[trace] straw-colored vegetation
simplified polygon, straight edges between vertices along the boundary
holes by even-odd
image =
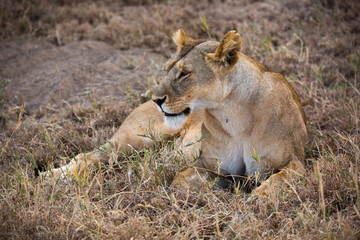
[[[360,6],[357,1],[230,1],[93,1],[21,1],[3,0],[0,5],[0,41],[10,41],[16,38],[45,38],[55,44],[62,45],[74,41],[90,39],[108,42],[118,48],[146,47],[167,57],[175,49],[170,40],[171,32],[181,27],[195,38],[219,38],[230,29],[237,29],[243,39],[243,52],[276,72],[282,73],[295,88],[302,102],[307,117],[309,137],[306,149],[306,176],[299,181],[287,183],[287,187],[276,189],[276,194],[265,200],[249,204],[245,202],[246,191],[236,184],[232,190],[215,189],[210,186],[201,192],[174,192],[169,188],[172,178],[187,165],[180,152],[172,151],[172,142],[160,142],[154,147],[136,152],[116,161],[117,152],[113,152],[113,164],[101,166],[99,170],[91,169],[83,175],[64,181],[44,182],[35,176],[36,170],[43,170],[49,165],[59,166],[76,154],[90,150],[105,142],[116,130],[135,105],[140,103],[140,97],[130,89],[131,101],[127,107],[119,107],[113,103],[103,103],[90,96],[88,106],[80,105],[55,108],[48,107],[28,112],[25,103],[21,106],[10,105],[5,91],[7,80],[0,69],[0,238],[9,239],[100,239],[218,239],[261,239],[266,238],[289,239],[360,239],[360,78],[360,31],[359,18]]]

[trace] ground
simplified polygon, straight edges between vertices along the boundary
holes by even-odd
[[[356,1],[323,0],[319,1],[229,1],[170,1],[160,0],[84,1],[3,0],[0,5],[0,193],[0,239],[78,239],[82,238],[123,239],[260,239],[267,238],[290,239],[360,239],[360,195],[359,191],[360,127],[360,4]],[[103,143],[113,134],[132,109],[149,98],[162,73],[163,63],[176,49],[169,36],[179,27],[195,38],[220,39],[228,30],[235,29],[242,35],[244,53],[265,65],[273,71],[282,73],[298,93],[306,113],[309,136],[306,148],[306,176],[288,183],[266,199],[247,204],[248,192],[241,185],[229,190],[212,188],[211,184],[200,193],[172,191],[168,186],[176,174],[187,166],[181,154],[172,150],[173,144],[164,142],[132,154],[120,160],[90,171],[83,176],[65,181],[44,182],[37,175],[37,171],[63,164],[76,154],[91,150]]]

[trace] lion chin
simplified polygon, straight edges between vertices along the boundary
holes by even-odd
[[[164,121],[165,125],[172,129],[178,129],[182,127],[182,126],[185,122],[187,118],[188,117],[183,114],[175,117],[169,117],[165,116],[164,119]]]
[[[163,112],[165,113],[164,120],[165,125],[172,129],[177,129],[181,128],[187,119],[190,113],[190,108],[186,108],[184,111],[175,114],[173,113]]]

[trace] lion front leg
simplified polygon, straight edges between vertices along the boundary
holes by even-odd
[[[203,164],[201,163],[201,159],[197,160],[192,166],[181,172],[176,176],[171,184],[171,188],[184,189],[184,190],[189,189],[193,191],[197,191],[211,182],[211,187],[216,186],[221,188],[225,188],[229,187],[232,183],[232,181],[223,176],[220,175],[215,171],[205,168]]]
[[[283,168],[278,172],[270,176],[266,181],[262,182],[260,186],[259,186],[255,189],[253,191],[248,199],[248,201],[252,201],[256,199],[265,198],[271,194],[272,194],[275,188],[280,186],[286,182],[286,180],[290,180],[296,178],[294,177],[303,176],[305,173],[305,169],[303,165],[299,160],[295,159],[293,159]]]
[[[181,172],[177,175],[175,177],[171,185],[172,188],[183,189],[190,189],[195,191],[196,190],[200,188],[207,181],[209,177],[209,173],[208,173],[202,168],[204,168],[197,160],[194,165]]]

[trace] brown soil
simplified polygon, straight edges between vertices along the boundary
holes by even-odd
[[[61,0],[57,1],[3,0],[0,4],[0,144],[0,239],[63,239],[98,238],[107,239],[262,239],[267,238],[290,239],[360,239],[360,196],[359,192],[360,128],[360,4],[356,1],[323,0],[319,1],[246,1],[227,0],[221,1],[128,0],[112,1],[75,1]],[[282,73],[297,91],[308,119],[309,140],[306,147],[306,176],[299,181],[291,182],[282,189],[274,190],[275,195],[266,200],[247,204],[244,200],[248,195],[242,188],[227,190],[209,188],[200,193],[171,192],[169,185],[173,178],[186,164],[181,155],[171,151],[172,144],[161,143],[152,148],[142,150],[80,178],[51,183],[40,181],[34,170],[42,170],[51,165],[58,166],[68,161],[73,155],[93,149],[106,141],[115,131],[133,108],[150,97],[150,88],[156,86],[164,62],[176,48],[169,37],[179,27],[195,38],[211,38],[219,40],[229,29],[237,29],[243,40],[243,52],[276,72]]]
[[[78,103],[90,102],[89,96],[98,100],[110,100],[114,102],[125,102],[128,88],[137,91],[146,89],[153,84],[152,80],[158,77],[160,63],[163,61],[160,55],[145,49],[134,49],[121,51],[103,42],[91,41],[74,42],[58,47],[44,40],[22,40],[0,43],[0,63],[2,67],[0,71],[0,76],[8,81],[5,93],[11,103],[21,105],[22,102],[26,102],[27,110],[33,110],[45,105],[62,105],[65,101],[71,104]]]

